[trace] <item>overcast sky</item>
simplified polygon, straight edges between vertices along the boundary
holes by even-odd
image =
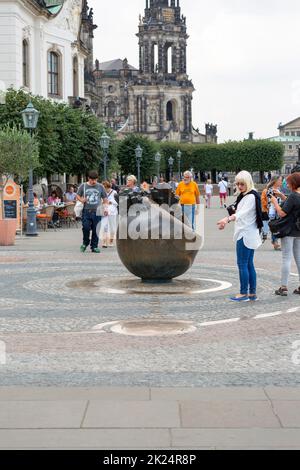
[[[189,36],[188,49],[188,73],[196,88],[193,104],[193,125],[203,130],[206,121],[218,124],[220,142],[232,139],[243,139],[251,131],[255,131],[255,137],[270,137],[278,134],[277,127],[280,122],[287,122],[300,116],[300,0],[181,0],[182,13],[186,16]],[[94,8],[96,22],[99,26],[95,34],[95,57],[102,61],[127,57],[131,65],[138,66],[138,41],[137,37],[139,13],[143,14],[146,0],[113,0],[109,1],[89,0],[89,4]]]

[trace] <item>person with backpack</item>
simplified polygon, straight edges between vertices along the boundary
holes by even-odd
[[[229,216],[219,221],[217,224],[220,230],[224,230],[228,223],[235,221],[235,226],[234,241],[236,242],[237,256],[237,262],[239,270],[240,282],[240,293],[229,300],[235,302],[242,302],[257,301],[257,276],[254,264],[254,259],[255,251],[261,246],[262,242],[260,232],[263,226],[261,202],[261,198],[255,188],[251,174],[246,171],[242,171],[236,177],[237,195],[238,197],[236,203],[229,208]]]
[[[263,232],[263,241],[266,241],[269,231],[269,221],[273,220],[278,218],[275,208],[271,200],[273,195],[276,197],[279,204],[285,201],[288,198],[281,192],[282,182],[282,176],[273,176],[267,186],[263,191],[261,197],[262,202],[263,218],[264,223]],[[275,251],[281,251],[281,247],[277,237],[273,233],[271,237],[273,246]]]
[[[288,187],[291,191],[290,195],[281,207],[278,202],[275,196],[271,198],[278,215],[281,219],[274,226],[270,225],[271,230],[275,230],[277,225],[278,234],[282,239],[282,262],[281,287],[275,291],[275,294],[281,296],[288,296],[288,284],[291,268],[292,258],[294,257],[297,266],[300,282],[300,173],[293,173],[286,178]],[[293,293],[300,296],[300,285]]]

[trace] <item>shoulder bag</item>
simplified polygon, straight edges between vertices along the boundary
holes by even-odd
[[[75,205],[74,210],[74,211],[76,218],[82,218],[82,214],[84,206],[84,204],[78,200],[77,201]],[[84,199],[85,197],[86,189],[86,185],[84,185]]]
[[[283,218],[275,219],[270,221],[269,223],[269,227],[272,234],[277,238],[283,238],[288,237],[291,233],[295,225],[295,221],[294,217],[290,214]]]

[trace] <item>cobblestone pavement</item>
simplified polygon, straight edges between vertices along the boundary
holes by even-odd
[[[15,247],[0,249],[0,345],[6,348],[6,364],[0,364],[0,385],[63,386],[145,386],[149,387],[198,386],[237,386],[300,385],[300,341],[300,298],[291,294],[288,299],[274,296],[274,289],[279,286],[281,254],[273,251],[268,241],[255,256],[259,279],[259,302],[236,305],[229,302],[230,295],[237,293],[239,288],[232,235],[233,225],[224,234],[215,229],[216,222],[224,213],[216,207],[206,213],[205,227],[206,237],[204,249],[199,253],[193,269],[170,285],[143,285],[122,267],[115,249],[108,249],[100,255],[78,253],[81,240],[80,229],[41,233],[38,239],[18,239]],[[115,333],[113,327],[124,320],[135,321],[140,319],[172,322],[176,320],[189,322],[194,328],[190,333],[171,336],[134,336]],[[291,290],[299,285],[294,265],[291,280]]]

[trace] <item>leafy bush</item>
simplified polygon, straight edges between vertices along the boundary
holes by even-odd
[[[123,140],[119,142],[117,152],[117,156],[119,164],[121,168],[122,173],[127,175],[132,174],[137,175],[137,166],[135,150],[139,144],[143,150],[142,158],[141,163],[141,180],[146,179],[150,177],[154,174],[155,170],[155,162],[154,158],[157,150],[157,146],[154,142],[147,138],[139,135],[129,135]]]
[[[11,128],[7,126],[0,130],[0,175],[1,179],[0,190],[0,196],[2,212],[2,218],[4,218],[3,198],[3,194],[8,177],[11,176],[17,177],[23,180],[27,179],[30,169],[36,169],[39,165],[39,151],[38,144],[35,138],[31,138],[30,134],[26,131],[19,129],[15,126]]]

